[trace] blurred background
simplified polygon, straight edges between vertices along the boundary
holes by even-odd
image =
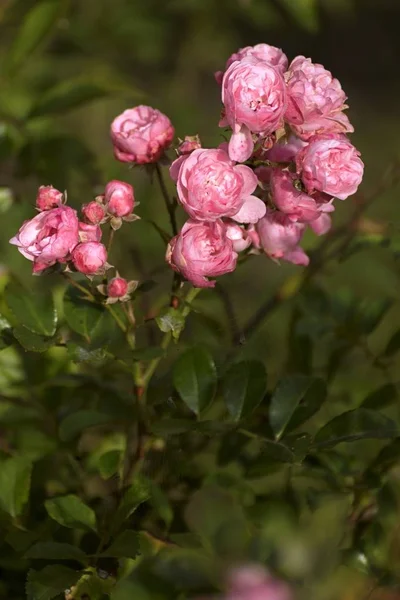
[[[359,148],[366,165],[363,193],[378,185],[388,164],[399,152],[400,118],[398,96],[400,89],[399,69],[400,41],[398,34],[400,3],[396,0],[193,0],[115,0],[111,3],[104,0],[2,0],[0,7],[1,36],[0,137],[0,209],[1,213],[0,254],[2,266],[18,274],[30,287],[55,283],[50,279],[31,279],[30,264],[7,242],[25,218],[32,217],[37,186],[50,184],[68,192],[68,202],[75,207],[92,199],[112,177],[130,181],[135,187],[141,221],[122,228],[111,258],[125,276],[143,280],[153,278],[157,284],[154,295],[160,305],[167,297],[160,294],[171,275],[164,262],[164,245],[148,219],[168,228],[162,198],[143,170],[130,169],[114,160],[108,132],[112,119],[126,108],[144,102],[160,109],[172,119],[178,137],[199,133],[205,148],[219,143],[222,135],[217,123],[221,107],[219,89],[212,76],[239,47],[264,42],[283,48],[290,60],[300,53],[325,66],[340,80],[349,98],[349,116],[356,129],[352,141]],[[240,326],[299,268],[285,263],[279,266],[260,255],[221,281],[221,286],[230,296],[236,316],[226,315],[219,295],[206,291],[202,296],[205,317],[214,317],[214,324],[207,329],[202,321],[191,323],[200,338],[216,344],[235,318]],[[321,271],[317,282],[329,291],[340,290],[370,299],[388,298],[394,302],[371,346],[382,344],[396,325],[400,325],[398,268],[394,249],[369,248]],[[242,339],[242,354],[262,353],[273,377],[286,357],[285,342],[289,321],[287,304],[283,303],[251,339]],[[395,240],[398,233],[398,189],[384,192],[369,211],[369,216]],[[373,385],[374,374],[362,358],[352,366],[350,377],[361,394]],[[336,202],[335,224],[345,220],[352,207],[351,199],[344,203]],[[305,245],[310,249],[319,241],[310,233]],[[146,306],[157,309],[150,294]]]

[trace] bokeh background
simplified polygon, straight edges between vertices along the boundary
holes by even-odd
[[[221,99],[213,74],[238,47],[263,42],[282,47],[290,59],[301,53],[326,66],[341,82],[349,98],[349,116],[356,129],[352,142],[361,150],[366,167],[363,193],[378,185],[384,171],[399,151],[400,118],[399,105],[400,78],[398,69],[400,3],[396,0],[173,0],[112,0],[46,0],[1,0],[0,172],[1,204],[0,256],[3,267],[13,271],[30,286],[55,284],[53,280],[31,279],[30,265],[8,242],[24,218],[32,217],[37,185],[48,184],[68,191],[68,201],[75,207],[93,198],[110,178],[124,179],[134,184],[142,221],[122,228],[111,259],[127,277],[156,280],[157,288],[146,300],[146,310],[155,309],[166,300],[167,282],[171,276],[164,262],[164,244],[148,220],[167,226],[162,198],[145,172],[115,162],[108,134],[111,120],[124,109],[139,103],[151,104],[168,114],[175,126],[177,136],[199,133],[205,148],[220,143],[222,134],[218,126]],[[351,290],[358,299],[387,297],[394,302],[372,344],[379,347],[400,322],[398,269],[394,252],[375,247],[358,253],[339,264],[331,264],[318,275],[318,283],[329,290]],[[221,281],[221,286],[230,296],[239,326],[299,268],[285,263],[279,266],[260,255]],[[290,305],[283,303],[251,339],[242,339],[241,353],[250,355],[262,353],[272,378],[286,358],[286,342]],[[203,293],[204,316],[214,320],[208,329],[202,320],[191,322],[195,335],[211,344],[221,342],[233,316],[226,316],[220,296],[207,291]],[[367,214],[395,239],[398,232],[398,189],[383,193]],[[374,386],[376,377],[361,357],[353,363],[343,386],[355,385],[360,394]],[[353,201],[338,204],[334,222],[345,221]],[[318,242],[312,234],[305,241],[310,249]]]

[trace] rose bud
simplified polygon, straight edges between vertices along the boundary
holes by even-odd
[[[289,219],[293,221],[308,222],[317,219],[320,213],[319,206],[314,199],[295,187],[294,183],[296,179],[296,175],[286,170],[278,169],[273,169],[270,182],[272,199],[276,207],[282,212],[288,215]]]
[[[107,285],[99,285],[97,289],[104,295],[108,296],[106,303],[111,304],[115,303],[119,301],[124,302],[130,300],[131,296],[129,295],[137,288],[138,282],[136,281],[128,281],[118,275],[109,281]]]
[[[99,242],[102,236],[102,232],[101,228],[97,225],[84,223],[85,222],[79,222],[79,236],[80,242],[86,242],[90,241]]]
[[[286,94],[285,83],[282,75],[277,69],[265,62],[249,56],[239,62],[233,62],[223,76],[222,91],[222,99],[225,109],[225,114],[220,123],[221,127],[229,125],[233,129],[233,134],[229,143],[229,155],[232,160],[243,162],[250,158],[254,147],[252,132],[266,136],[274,132],[282,125],[284,113],[286,109]]]
[[[355,193],[363,178],[364,165],[357,150],[344,135],[332,134],[328,135],[315,136],[310,142],[296,157],[296,168],[309,194],[315,190],[326,193],[330,196],[344,200]]]
[[[172,239],[167,250],[166,260],[175,271],[179,272],[196,287],[215,287],[215,281],[209,281],[206,277],[214,277],[231,272],[236,268],[237,254],[233,249],[233,245],[226,233],[226,227],[222,221],[208,222],[202,222],[189,220],[185,224],[179,234]]]
[[[132,213],[135,204],[133,187],[129,184],[118,180],[112,180],[106,185],[104,197],[108,213],[115,217],[123,218]]]
[[[194,150],[201,148],[201,144],[199,136],[195,135],[196,136],[185,136],[184,140],[180,144],[177,149],[178,155],[185,155],[189,154]]]
[[[266,216],[259,221],[256,226],[256,230],[259,236],[260,245],[266,254],[272,258],[277,259],[281,259],[299,265],[307,266],[309,262],[309,258],[299,246],[299,243],[304,232],[305,226],[304,224],[292,222],[287,216],[280,212],[268,209]]]
[[[254,46],[250,46],[239,49],[237,53],[232,54],[226,63],[225,70],[227,70],[232,63],[236,61],[240,61],[248,57],[253,57],[266,62],[274,67],[283,74],[284,74],[288,66],[288,59],[281,49],[262,43],[261,43]],[[222,71],[215,72],[215,78],[218,84],[222,84],[224,72]]]
[[[91,224],[96,225],[102,223],[106,216],[106,211],[104,206],[99,202],[94,200],[82,206],[82,212],[87,222]]]
[[[72,253],[72,261],[76,270],[86,275],[91,275],[102,274],[107,266],[107,253],[106,248],[102,243],[90,241],[92,242],[84,242],[77,245]]]
[[[231,222],[232,223],[226,223],[226,235],[232,242],[233,247],[234,251],[238,253],[246,249],[251,245],[252,241],[246,230],[235,223]]]
[[[141,105],[124,111],[123,113],[115,118],[111,125],[111,137],[114,147],[114,154],[117,159],[123,162],[128,162],[142,164],[154,163],[158,161],[164,152],[170,145],[174,136],[174,129],[168,117],[156,109],[148,106]]]
[[[177,184],[178,200],[191,218],[204,221],[214,221],[222,217],[230,217],[239,222],[255,222],[265,214],[266,207],[262,200],[252,195],[258,183],[256,176],[250,168],[244,165],[235,165],[230,159],[225,149],[221,147],[217,149],[202,149],[194,150],[186,159],[179,169]]]
[[[292,62],[286,75],[288,102],[285,118],[293,130],[301,139],[306,140],[318,133],[340,133],[353,132],[354,130],[347,117],[343,112],[347,107],[345,103],[346,97],[339,81],[333,77],[331,73],[319,64],[314,64],[303,56],[298,56]]]
[[[60,261],[64,261],[79,242],[78,223],[77,212],[72,208],[62,205],[62,206],[42,212],[37,215],[32,219],[24,222],[17,235],[10,240],[10,243],[16,245],[21,253],[28,259],[33,261],[33,272],[38,273]]]
[[[52,209],[58,207],[62,205],[64,196],[62,192],[51,186],[41,186],[39,187],[36,199],[36,206],[40,211],[44,211]]]

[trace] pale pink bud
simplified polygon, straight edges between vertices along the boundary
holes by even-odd
[[[51,185],[49,186],[41,186],[39,187],[36,199],[36,206],[40,211],[44,211],[52,209],[60,206],[63,202],[63,193],[58,190]]]
[[[285,583],[271,577],[262,566],[250,565],[245,567],[241,567],[231,572],[228,582],[228,594],[225,600],[290,600],[292,596],[289,586]]]
[[[115,118],[111,125],[111,137],[114,147],[114,154],[117,159],[123,162],[130,162],[140,164],[154,163],[158,161],[164,152],[170,145],[174,136],[174,129],[168,117],[156,109],[148,106],[141,105],[130,109],[125,110],[122,114]]]
[[[179,272],[196,287],[215,287],[215,281],[209,281],[206,277],[215,277],[232,271],[236,268],[237,254],[233,249],[233,245],[226,233],[226,227],[222,221],[208,222],[203,222],[188,220],[179,234],[172,239],[168,247],[166,259],[173,269]]]
[[[107,289],[107,295],[112,298],[121,298],[127,295],[128,291],[128,283],[126,279],[119,277],[115,277],[108,282]]]
[[[360,154],[357,150],[343,134],[318,135],[311,139],[309,144],[296,156],[296,162],[297,170],[308,192],[312,193],[315,189],[337,198],[344,200],[356,192],[363,178],[364,165],[360,158]]]
[[[222,217],[230,217],[239,222],[255,222],[265,214],[265,204],[258,198],[252,195],[257,185],[257,178],[249,167],[242,165],[235,165],[230,159],[225,149],[221,147],[217,149],[201,149],[195,150],[180,164],[177,183],[178,199],[186,211],[195,220],[214,221]]]
[[[300,265],[308,265],[309,259],[303,250],[299,247],[299,243],[304,232],[305,226],[304,224],[293,222],[285,215],[281,212],[268,209],[266,215],[256,224],[256,230],[259,236],[260,244],[265,253],[272,258],[280,259]]]
[[[96,225],[100,224],[102,222],[106,215],[105,207],[100,203],[94,200],[82,206],[82,212],[87,222]]]
[[[201,144],[199,136],[195,135],[196,136],[185,136],[184,141],[181,142],[177,149],[178,155],[185,155],[189,154],[194,150],[201,148]]]
[[[278,169],[273,169],[270,183],[271,187],[272,199],[275,205],[279,210],[287,215],[293,221],[307,222],[312,221],[318,218],[320,211],[316,200],[295,187],[296,175],[286,170]]]
[[[77,211],[67,206],[61,205],[60,207],[44,211],[38,214],[32,219],[24,222],[17,235],[10,240],[10,243],[16,245],[21,253],[28,259],[33,261],[33,269],[34,273],[39,272],[54,264],[59,261],[64,261],[79,242],[78,223]]]
[[[92,224],[85,223],[83,222],[79,222],[79,234],[80,242],[86,242],[90,241],[99,242],[102,236],[102,231],[100,226]]]
[[[346,107],[346,96],[338,80],[333,78],[332,74],[321,65],[312,63],[311,59],[307,59],[303,56],[298,56],[293,60],[286,75],[287,85],[288,102],[285,119],[300,138],[307,140],[314,135],[320,133],[345,133],[355,131],[343,111]]]
[[[330,215],[326,213],[321,213],[317,219],[309,223],[310,228],[319,236],[326,234],[330,230],[332,225],[332,221]]]
[[[267,63],[250,56],[238,62],[233,62],[224,75],[222,86],[222,99],[225,109],[225,114],[219,126],[229,125],[233,129],[233,134],[229,150],[231,158],[239,162],[244,162],[251,156],[253,145],[250,135],[252,133],[259,133],[266,136],[274,132],[282,125],[283,117],[286,107],[286,92],[284,78],[277,69]]]
[[[135,201],[133,188],[130,184],[116,180],[112,180],[106,185],[104,198],[105,197],[107,212],[116,217],[122,218],[132,213]]]
[[[236,61],[240,61],[248,57],[254,57],[260,60],[264,61],[278,69],[283,75],[288,68],[288,59],[281,49],[262,43],[261,43],[254,46],[250,46],[239,49],[236,53],[232,54],[226,63],[225,70],[227,70],[232,63]],[[221,85],[224,73],[222,70],[214,74],[218,84],[219,82]]]
[[[246,230],[238,225],[232,222],[228,222],[226,225],[226,234],[228,238],[232,241],[234,251],[238,253],[246,249],[251,245],[252,241]]]
[[[106,248],[102,243],[96,242],[85,242],[77,245],[72,253],[72,261],[77,271],[78,271],[86,275],[93,275],[103,273],[107,260],[107,253]]]

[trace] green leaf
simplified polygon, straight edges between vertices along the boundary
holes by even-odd
[[[150,497],[150,492],[146,481],[141,478],[137,477],[133,484],[128,489],[125,493],[120,503],[113,520],[112,525],[112,531],[117,532],[125,522],[143,502],[146,502]]]
[[[398,398],[398,392],[396,387],[394,384],[388,383],[370,393],[364,400],[362,404],[362,407],[370,409],[377,409],[389,406],[396,402]]]
[[[26,15],[22,24],[18,30],[18,34],[12,45],[11,49],[8,54],[8,64],[10,69],[15,70],[29,59],[31,54],[49,33],[56,28],[55,26],[64,9],[65,3],[54,0],[45,0],[35,4]]]
[[[29,117],[45,116],[52,114],[59,114],[81,106],[89,102],[105,97],[108,93],[104,86],[102,87],[97,84],[82,80],[68,80],[63,81],[40,96],[38,101],[34,105],[30,113]]]
[[[119,471],[121,462],[121,450],[111,450],[106,452],[99,458],[98,463],[98,469],[102,478],[107,479],[111,477]]]
[[[57,336],[50,337],[36,334],[31,331],[24,326],[20,325],[13,329],[13,335],[25,350],[29,351],[38,352],[44,352],[50,348],[57,343]]]
[[[101,556],[105,557],[126,558],[135,559],[140,553],[140,540],[137,532],[128,529],[122,532],[112,543],[106,550],[102,552]]]
[[[45,507],[50,517],[65,527],[97,531],[96,530],[96,517],[94,511],[83,502],[78,496],[70,494],[70,495],[50,499],[45,501]]]
[[[7,286],[5,290],[5,300],[7,305],[20,324],[34,333],[45,336],[52,336],[55,334],[57,322],[57,314],[54,305],[51,293],[39,293],[36,289],[34,294],[15,281],[11,281]]]
[[[63,441],[70,441],[88,427],[96,426],[110,423],[111,420],[110,415],[93,410],[87,409],[89,410],[81,410],[71,414],[64,418],[60,425],[59,432],[60,439]]]
[[[266,372],[263,363],[256,361],[245,361],[240,363],[232,365],[225,375],[222,381],[222,392],[226,405],[231,416],[236,421],[249,416],[261,402],[266,392],[267,380]]]
[[[393,303],[392,299],[379,299],[373,300],[369,299],[361,302],[358,307],[358,311],[360,316],[360,322],[363,333],[368,334],[372,333],[378,325]]]
[[[62,565],[49,565],[40,571],[36,571],[32,569],[28,572],[27,582],[26,586],[27,600],[51,600],[57,596],[65,593],[65,590],[71,588],[76,582],[79,577],[79,572],[73,570]]]
[[[1,350],[11,345],[14,341],[12,333],[12,328],[9,322],[5,318],[0,315],[0,350]]]
[[[33,545],[25,554],[25,559],[65,560],[75,560],[84,564],[87,564],[87,558],[85,553],[79,548],[70,544],[50,541],[51,542],[39,542]]]
[[[180,311],[174,308],[169,308],[159,316],[155,319],[160,330],[165,333],[172,332],[172,335],[175,340],[178,340],[183,329],[185,324],[185,318]]]
[[[362,439],[384,439],[396,437],[400,433],[394,421],[383,415],[375,411],[364,408],[360,408],[346,412],[338,416],[326,424],[317,434],[314,439],[314,446],[321,448],[335,445],[342,442],[347,442],[356,441]]]
[[[28,500],[30,488],[32,465],[26,459],[19,457],[13,457],[2,461],[0,464],[0,505],[10,516],[14,518],[21,514],[23,508]]]
[[[94,331],[104,317],[104,315],[107,311],[105,307],[84,299],[82,292],[70,285],[66,290],[64,298],[64,312],[65,318],[69,326],[76,332],[84,336],[87,341],[90,342]]]
[[[149,479],[147,482],[149,486],[150,494],[150,502],[153,508],[159,516],[165,523],[168,527],[171,523],[174,515],[173,510],[170,503],[167,495],[159,485],[153,481]]]
[[[383,356],[387,358],[391,357],[395,354],[400,350],[400,330],[396,331],[398,332],[395,332],[389,341],[383,354]]]
[[[310,419],[313,415],[317,413],[326,399],[327,395],[327,391],[325,383],[322,379],[309,377],[309,386],[300,403],[295,410],[286,428],[286,432],[292,431]]]
[[[173,373],[173,379],[175,387],[185,404],[198,416],[209,406],[213,399],[215,394],[217,382],[217,375],[214,362],[210,354],[204,349],[200,347],[196,347],[188,350],[179,357],[174,366]]]
[[[270,424],[277,440],[283,435],[285,430],[289,425],[291,420],[300,417],[295,417],[295,413],[311,386],[315,384],[315,379],[304,375],[295,374],[286,376],[280,381],[272,397],[269,412]]]
[[[73,342],[68,342],[67,345],[68,354],[73,362],[77,364],[85,363],[98,368],[103,365],[108,355],[106,348],[87,349]]]
[[[385,472],[400,462],[400,439],[396,439],[381,450],[370,466],[368,471],[373,472]]]
[[[116,585],[112,591],[110,596],[110,600],[155,600],[154,595],[150,592],[146,591],[146,589],[136,581],[131,581],[125,578],[118,581]]]
[[[151,430],[155,435],[162,436],[174,435],[184,433],[188,431],[195,430],[197,422],[187,419],[163,419],[150,424]]]

